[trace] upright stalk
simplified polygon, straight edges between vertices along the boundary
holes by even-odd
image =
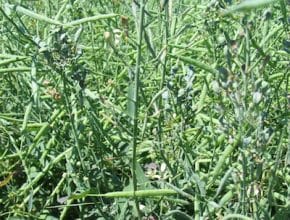
[[[136,67],[135,71],[134,80],[134,95],[133,99],[134,103],[133,122],[133,144],[132,165],[133,187],[133,196],[135,201],[136,209],[137,210],[139,219],[141,219],[141,214],[140,214],[138,198],[137,198],[135,193],[137,190],[137,178],[136,174],[137,158],[136,152],[137,148],[138,132],[138,107],[139,103],[138,99],[139,85],[139,78],[141,66],[141,60],[142,40],[143,36],[144,12],[144,0],[141,0],[140,4],[139,21],[137,27],[137,43],[138,41],[137,50]]]
[[[161,63],[161,71],[160,69],[161,75],[161,80],[159,88],[159,91],[163,91],[161,90],[164,89],[165,85],[165,80],[167,68],[166,68],[168,60],[168,58],[167,54],[170,53],[168,45],[168,41],[170,36],[169,31],[170,27],[169,26],[169,11],[168,4],[164,4],[163,7],[164,12],[165,16],[165,20],[163,21],[162,21],[164,25],[163,36],[162,40],[163,48],[165,48],[164,54],[165,52],[165,54],[164,58]],[[163,144],[163,136],[162,138],[163,132],[164,117],[164,113],[165,112],[161,111],[162,107],[162,97],[159,97],[157,102],[158,108],[160,112],[158,119],[158,126],[157,128],[158,132],[157,137],[158,135],[158,148],[160,155],[162,158],[167,167],[170,171],[173,176],[175,176],[175,172],[172,168],[165,154]]]

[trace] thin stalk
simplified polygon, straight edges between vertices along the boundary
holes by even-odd
[[[200,201],[198,195],[198,191],[197,189],[193,189],[195,190],[194,205],[194,209],[195,213],[194,219],[199,220],[200,218],[200,213],[201,215],[200,208]],[[201,172],[200,171],[199,163],[197,161],[195,164],[195,172],[197,173]]]
[[[244,27],[245,35],[244,55],[245,63],[245,68],[242,72],[243,82],[243,86],[244,106],[239,106],[242,108],[246,111],[248,92],[248,71],[250,67],[251,63],[250,44],[250,33],[247,25],[246,23]],[[248,172],[249,174],[248,167],[248,159],[244,151],[241,152],[242,156],[242,167],[243,171],[242,172],[243,178],[241,182],[241,194],[242,214],[246,215],[246,210],[248,210],[249,205],[248,207],[249,202],[246,194],[248,187]],[[254,77],[253,72],[250,73],[251,80],[252,84],[254,81]],[[244,125],[239,118],[239,123],[241,127]]]
[[[165,48],[164,54],[165,53],[163,60],[161,60],[162,67],[161,72],[161,80],[159,90],[160,91],[164,88],[165,84],[166,71],[168,70],[166,68],[167,64],[168,58],[167,54],[171,51],[168,51],[169,27],[168,7],[167,3],[164,7],[165,18],[164,23],[164,30],[163,47],[164,48]],[[158,120],[158,149],[160,153],[160,155],[173,176],[176,174],[172,168],[169,162],[169,161],[165,155],[163,144],[163,139],[162,134],[163,132],[164,112],[160,110],[160,114]],[[162,108],[162,97],[159,97],[157,104],[158,105],[158,109],[161,110]]]
[[[137,49],[137,53],[136,66],[134,78],[134,96],[133,98],[134,102],[134,106],[133,127],[133,143],[132,147],[133,147],[132,161],[132,165],[133,187],[133,196],[135,203],[135,204],[139,219],[141,219],[141,214],[140,214],[138,198],[136,197],[137,185],[137,178],[136,174],[137,162],[137,150],[138,128],[138,106],[139,102],[138,98],[139,86],[139,78],[141,65],[141,58],[142,42],[144,27],[143,28],[144,22],[144,9],[145,7],[144,0],[142,0],[140,4],[139,22],[139,26],[137,32],[137,38],[138,42]]]
[[[118,16],[117,14],[99,14],[101,15],[91,16],[93,17],[88,17],[77,20],[76,20],[63,24],[64,27],[71,27],[79,25],[85,23],[94,21],[103,19],[112,18]]]

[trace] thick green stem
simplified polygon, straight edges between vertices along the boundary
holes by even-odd
[[[135,202],[136,207],[138,214],[140,220],[141,218],[141,214],[140,214],[138,198],[137,198],[135,193],[137,190],[137,178],[136,173],[137,159],[136,150],[137,152],[138,128],[138,108],[139,100],[138,102],[139,82],[139,78],[141,66],[141,58],[142,42],[144,27],[143,29],[144,13],[144,0],[142,0],[140,4],[139,22],[138,24],[139,26],[137,32],[138,45],[137,49],[137,53],[136,66],[134,78],[134,95],[133,100],[134,104],[133,121],[133,143],[132,147],[133,147],[132,161],[132,165],[133,187],[133,195]]]

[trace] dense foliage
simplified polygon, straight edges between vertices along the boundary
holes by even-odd
[[[250,219],[290,219],[290,147],[289,143],[290,131],[289,119],[290,99],[289,72],[290,60],[289,1],[283,0],[246,1],[224,0],[203,1],[199,0],[143,0],[137,1],[115,0],[61,0],[47,1],[1,0],[0,11],[0,96],[0,219],[227,219],[231,218]]]

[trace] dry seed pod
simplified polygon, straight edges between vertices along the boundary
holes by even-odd
[[[126,39],[127,38],[129,34],[128,31],[129,30],[128,17],[126,16],[121,16],[121,25],[123,29]]]
[[[46,78],[43,82],[43,86],[46,87],[47,87],[52,83],[47,79]]]
[[[121,37],[122,31],[119,29],[115,29],[113,30],[114,36],[114,42],[115,46],[119,45],[121,42]]]
[[[111,43],[112,37],[110,32],[106,31],[105,33],[104,31],[104,38],[106,42]]]
[[[61,98],[61,94],[54,88],[52,88],[47,91],[47,92],[51,97],[52,95],[52,98],[56,100],[60,100]]]

